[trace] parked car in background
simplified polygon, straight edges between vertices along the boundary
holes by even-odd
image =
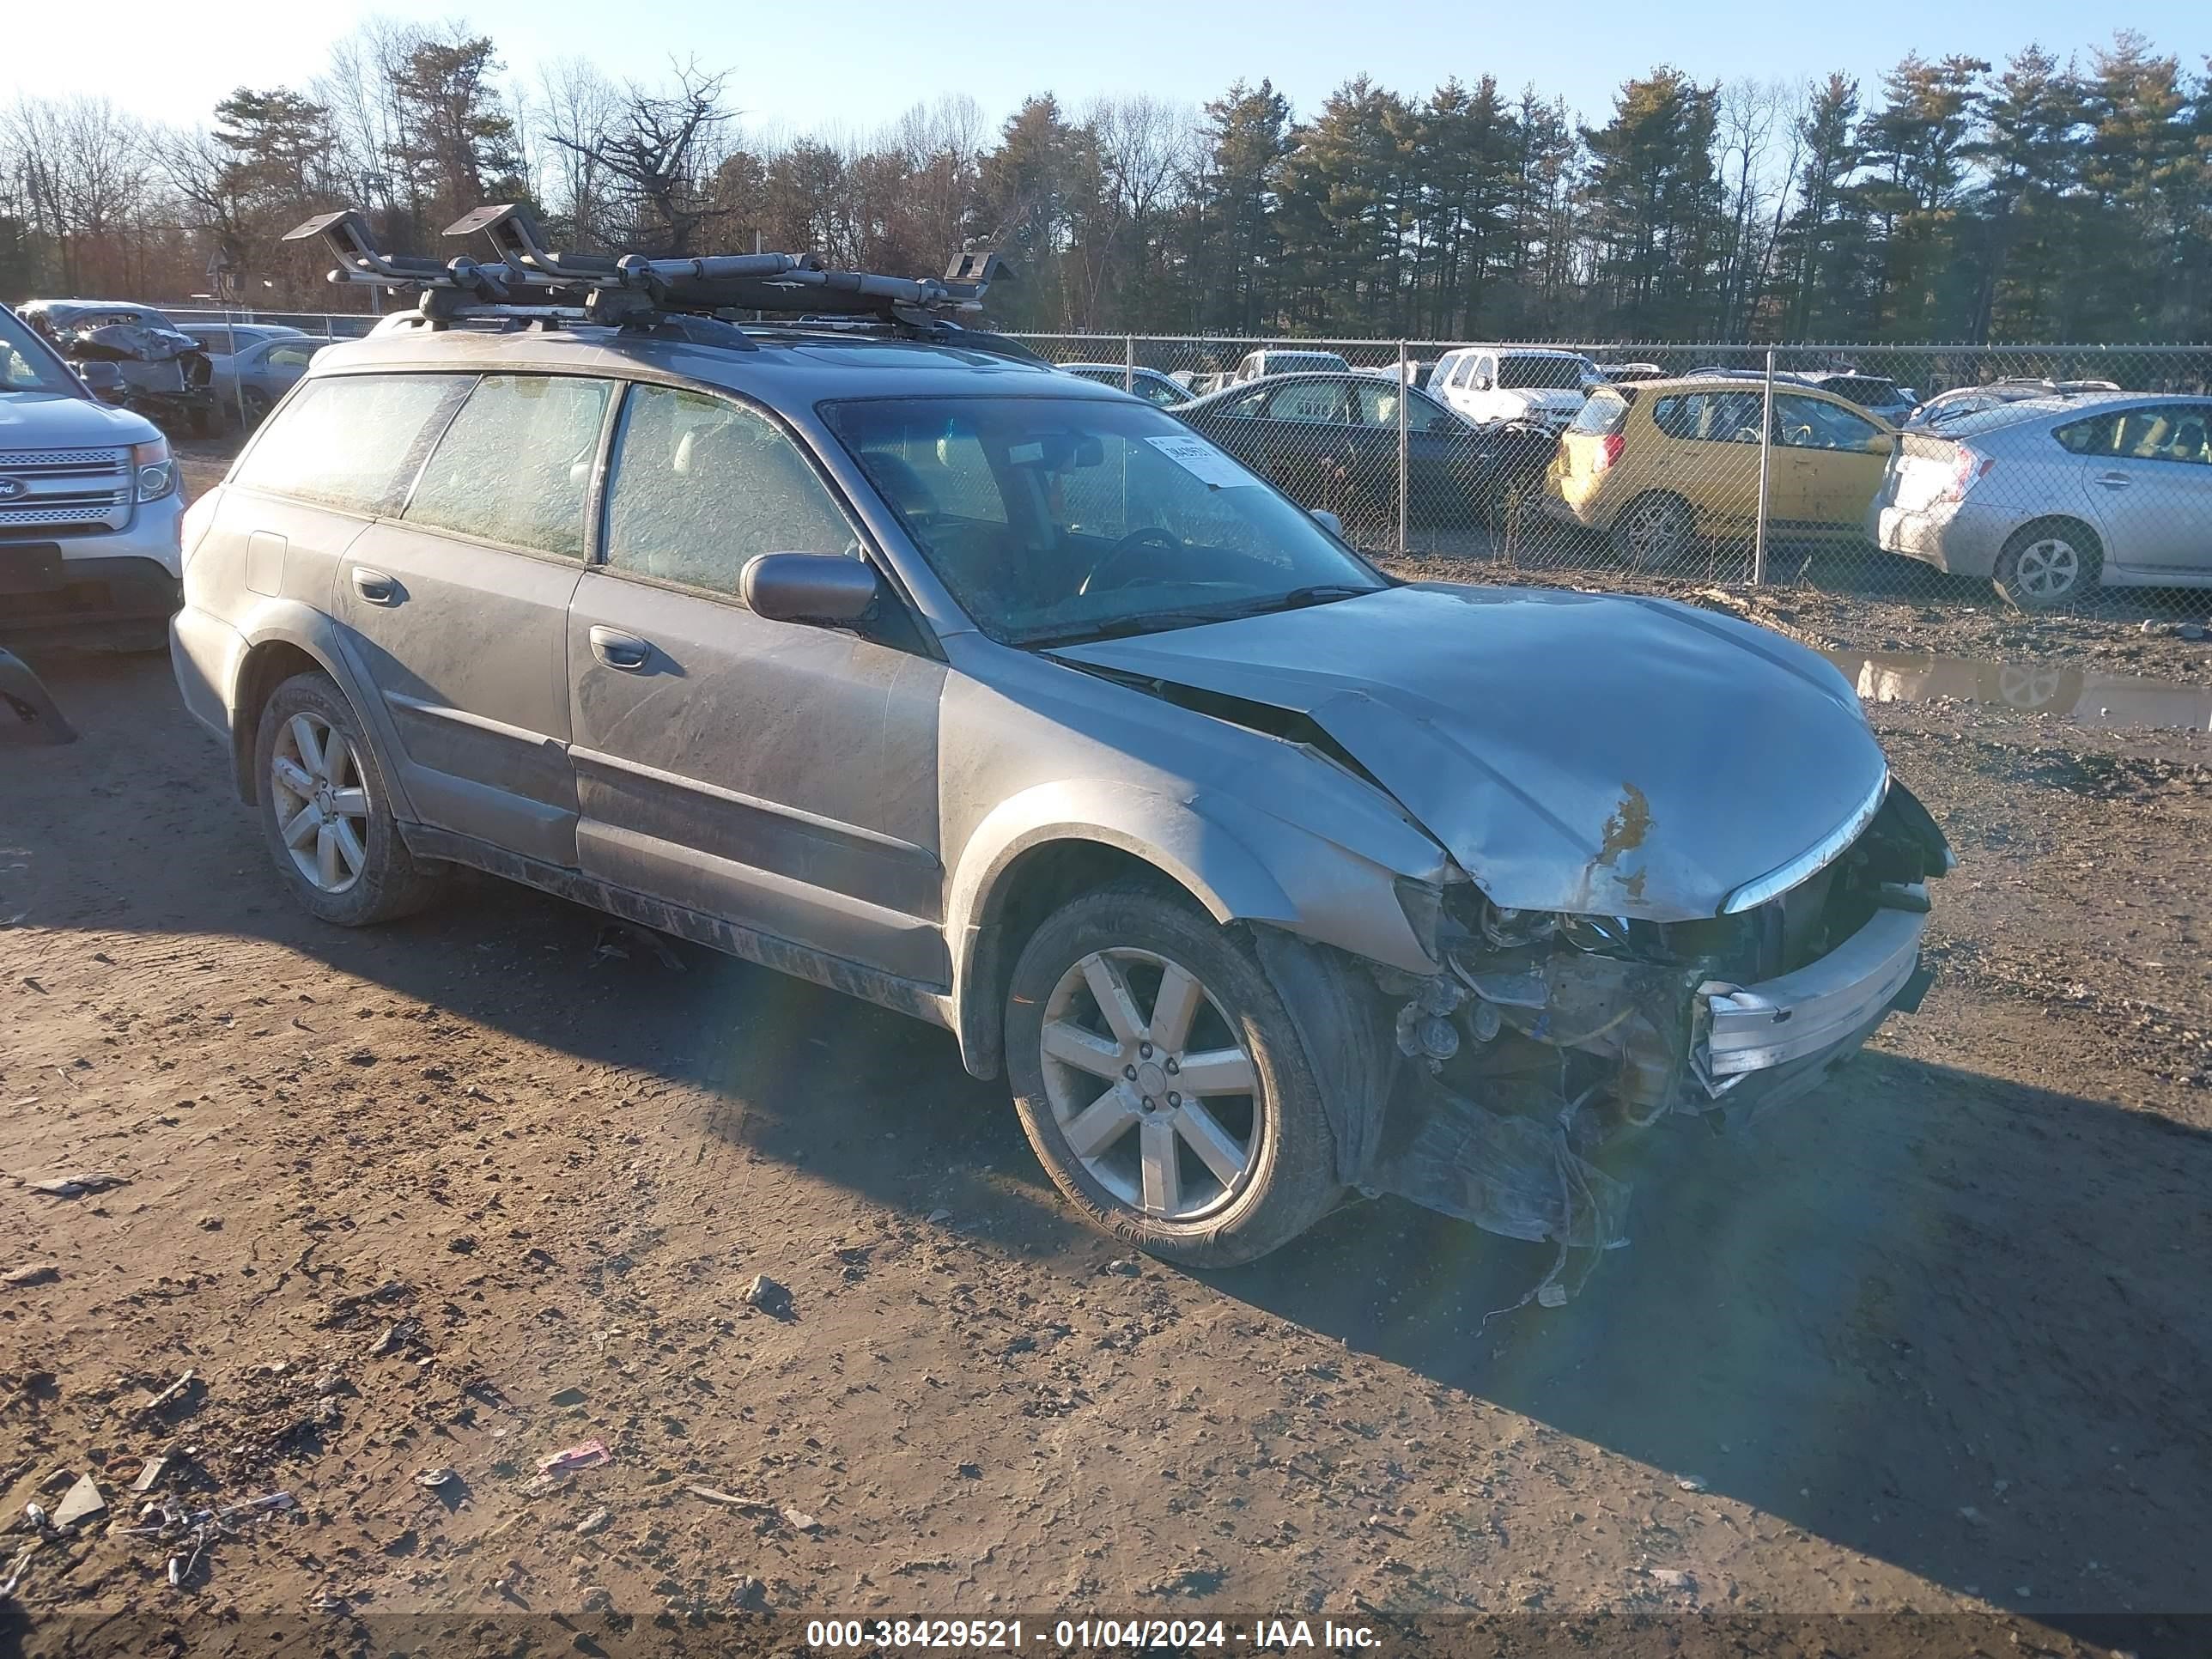
[[[1454,349],[1438,360],[1425,385],[1428,392],[1476,425],[1518,420],[1563,429],[1580,410],[1589,390],[1602,380],[1595,364],[1582,354],[1558,348],[1470,346]]]
[[[182,427],[198,435],[212,428],[215,412],[210,360],[197,342],[155,307],[126,301],[37,299],[19,307],[19,314],[67,360],[77,364],[112,363],[121,377],[120,400],[128,407],[169,428]]]
[[[1062,371],[1101,384],[1128,391],[1158,407],[1172,408],[1189,401],[1193,395],[1188,387],[1162,371],[1140,366],[1132,370],[1125,365],[1098,362],[1069,362],[1059,366]]]
[[[1990,579],[2002,595],[2023,609],[2046,609],[2080,600],[2103,586],[2199,587],[2212,580],[2212,398],[2112,392],[2053,396],[2006,404],[1945,422],[1938,430],[1905,432],[1867,514],[1867,529],[1881,549],[1957,574]]]
[[[1304,507],[1336,514],[1352,539],[1371,544],[1395,533],[1397,519],[1400,390],[1393,379],[1348,372],[1272,376],[1255,385],[1228,387],[1178,408],[1176,415]],[[1407,388],[1407,516],[1414,522],[1480,527],[1492,507],[1514,483],[1540,478],[1557,440],[1542,427],[1501,422],[1479,428],[1417,388]]]
[[[1597,373],[1605,381],[1613,384],[1626,384],[1666,378],[1668,372],[1660,365],[1645,361],[1596,365]]]
[[[1681,556],[1696,538],[1747,535],[1757,520],[1764,387],[1722,375],[1597,387],[1562,438],[1547,478],[1546,507],[1555,517],[1607,536],[1619,556],[1639,569],[1664,566]],[[1774,422],[1767,491],[1770,532],[1795,539],[1856,540],[1896,437],[1894,429],[1832,392],[1793,383],[1773,392]]]
[[[1402,376],[1406,384],[1417,389],[1425,387],[1437,360],[1408,357],[1403,365]],[[1358,367],[1352,372],[1388,380],[1401,379],[1401,367],[1396,362],[1386,364]]]
[[[296,333],[240,343],[240,349],[215,362],[214,380],[218,404],[227,418],[240,421],[247,430],[258,426],[284,392],[306,373],[315,354],[329,343],[322,337]]]
[[[1916,392],[1884,377],[1853,371],[1813,372],[1804,377],[1808,383],[1848,401],[1894,427],[1907,418],[1920,401]]]
[[[2098,380],[2061,380],[2022,379],[2005,379],[1983,385],[1954,388],[1926,399],[1901,423],[1905,430],[1921,430],[1943,426],[1963,416],[2008,404],[2095,392],[2122,391],[2117,382]]]
[[[98,399],[46,340],[4,307],[0,307],[0,640],[13,644],[58,643],[156,647],[178,601],[180,556],[179,477],[167,440],[143,416]]]
[[[1248,352],[1230,376],[1231,384],[1243,384],[1267,377],[1297,373],[1328,371],[1346,372],[1350,367],[1346,359],[1335,351],[1318,349],[1270,347]]]
[[[308,337],[304,331],[289,325],[208,322],[185,318],[173,325],[180,331],[193,338],[213,362],[247,345],[271,339],[291,337]]]

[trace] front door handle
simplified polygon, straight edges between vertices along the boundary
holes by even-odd
[[[592,654],[606,666],[626,672],[636,672],[645,667],[652,653],[652,647],[645,641],[607,627],[594,625],[589,629],[588,638]]]
[[[400,586],[395,579],[383,573],[366,567],[356,566],[351,570],[352,583],[360,597],[368,603],[387,606],[399,603]]]
[[[2109,471],[2095,476],[2094,482],[2108,489],[2124,489],[2130,486],[2133,481],[2127,475]]]

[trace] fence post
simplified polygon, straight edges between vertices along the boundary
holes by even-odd
[[[1125,335],[1124,369],[1124,389],[1126,392],[1134,393],[1134,362],[1133,334]]]
[[[1771,346],[1765,350],[1753,577],[1753,586],[1765,586],[1767,574],[1767,550],[1769,479],[1773,414],[1775,349]]]
[[[1408,556],[1409,491],[1408,439],[1408,353],[1407,342],[1401,339],[1397,343],[1397,370],[1398,386],[1396,397],[1398,502],[1397,553],[1401,558]]]

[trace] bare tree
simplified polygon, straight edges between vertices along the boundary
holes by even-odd
[[[595,134],[548,133],[554,143],[591,161],[611,176],[634,220],[627,233],[640,242],[658,242],[662,252],[678,258],[690,254],[692,237],[702,225],[723,213],[709,201],[706,185],[721,156],[717,141],[721,130],[736,114],[721,102],[727,70],[707,75],[693,61],[672,64],[675,85],[671,92],[649,92],[634,84],[624,88],[619,115]]]
[[[585,248],[603,247],[612,173],[600,153],[622,112],[622,93],[587,58],[568,58],[541,66],[536,95],[530,108],[531,137],[544,141],[532,157],[533,176],[540,177],[543,198],[572,246]]]

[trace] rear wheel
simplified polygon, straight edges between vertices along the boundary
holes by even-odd
[[[1664,568],[1677,562],[1688,550],[1692,534],[1692,517],[1687,504],[1677,496],[1655,492],[1638,497],[1617,515],[1609,533],[1613,552],[1633,569],[1646,571]]]
[[[2075,520],[2053,520],[2033,523],[2014,532],[2000,552],[1992,574],[1993,585],[2002,598],[2024,611],[2045,611],[2081,599],[2099,582],[2101,568],[2101,549],[2093,533]]]
[[[367,926],[420,909],[438,891],[438,875],[416,863],[402,841],[377,761],[344,695],[327,676],[317,672],[298,675],[279,684],[264,707],[256,745],[260,810],[266,842],[280,872],[309,912],[343,926]]]
[[[240,399],[244,426],[249,431],[257,428],[268,415],[270,404],[268,395],[258,388],[249,386],[241,389]]]
[[[1227,1266],[1250,1261],[1290,1241],[1336,1202],[1334,1143],[1314,1078],[1287,1012],[1244,940],[1188,902],[1142,886],[1118,885],[1073,900],[1040,926],[1014,967],[1006,1014],[1006,1048],[1018,1109],[1033,1147],[1058,1188],[1093,1223],[1154,1254],[1194,1266]]]

